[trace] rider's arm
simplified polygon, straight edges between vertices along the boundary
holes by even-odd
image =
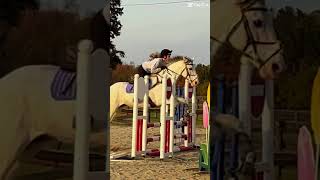
[[[163,69],[161,69],[163,62],[162,64],[162,59],[161,58],[157,58],[152,61],[154,61],[150,71],[152,72],[150,73],[157,73],[161,71]]]

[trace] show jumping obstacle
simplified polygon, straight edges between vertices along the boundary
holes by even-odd
[[[162,103],[160,113],[160,123],[148,123],[149,116],[148,107],[149,93],[148,89],[149,85],[149,76],[144,76],[144,83],[142,78],[139,78],[139,75],[135,75],[134,82],[134,100],[133,113],[132,146],[131,157],[134,158],[139,155],[148,156],[160,156],[160,159],[164,159],[167,156],[172,157],[174,152],[191,150],[195,144],[196,108],[196,90],[194,86],[190,91],[189,84],[186,80],[185,87],[186,87],[185,96],[186,103],[188,103],[190,98],[192,99],[192,112],[185,114],[184,118],[180,119],[175,118],[176,112],[176,107],[175,103],[176,99],[176,77],[167,78],[165,75],[162,79]],[[160,136],[156,136],[147,138],[147,128],[160,127]],[[160,141],[160,149],[146,149],[147,143],[156,141]],[[143,115],[138,117],[138,104],[143,100]],[[175,146],[174,141],[176,139],[184,139],[184,146]],[[184,127],[184,133],[174,133],[175,127],[176,126]]]
[[[110,98],[109,89],[111,74],[111,69],[106,67],[110,67],[110,60],[107,52],[101,49],[98,49],[91,55],[93,44],[90,40],[84,40],[79,43],[79,48],[77,70],[77,86],[76,109],[76,125],[74,159],[74,175],[73,179],[80,180],[86,180],[91,178],[96,179],[104,177],[104,179],[110,176],[109,167],[109,155],[106,156],[106,170],[101,172],[89,172],[89,136],[91,131],[95,128],[90,125],[90,121],[98,119],[96,120],[102,121],[93,124],[98,124],[96,128],[104,129],[109,127],[109,116],[107,112],[109,108],[109,100]],[[109,154],[109,148],[107,147],[106,154]],[[107,145],[109,144],[109,139],[106,140]],[[96,119],[92,119],[93,116]]]
[[[274,111],[273,113],[274,105],[274,84],[273,80],[265,80],[265,96],[264,100],[263,111],[261,115],[262,141],[262,161],[256,164],[257,174],[265,179],[274,179],[274,154],[273,137],[273,133]],[[247,61],[243,61],[240,66],[239,85],[239,119],[243,124],[246,132],[250,137],[252,132],[251,119],[252,115],[251,108],[251,81],[253,69],[251,65]]]

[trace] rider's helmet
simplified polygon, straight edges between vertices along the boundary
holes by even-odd
[[[170,56],[172,52],[172,50],[167,49],[163,49],[160,54],[161,59],[162,58],[169,55]]]

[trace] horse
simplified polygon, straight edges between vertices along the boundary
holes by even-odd
[[[64,77],[74,77],[74,73],[62,69],[62,67],[54,65],[29,65],[13,70],[0,79],[0,100],[1,98],[0,112],[1,116],[0,121],[0,130],[1,134],[0,147],[0,179],[11,179],[14,174],[14,171],[18,166],[17,158],[24,154],[27,149],[38,140],[45,141],[52,138],[62,142],[74,142],[75,136],[75,96],[57,100],[52,94],[53,88],[52,84],[60,71],[68,75]],[[92,18],[90,38],[93,42],[92,54],[96,49],[102,49],[109,53],[106,41],[108,37],[105,36],[105,32],[108,32],[109,26],[105,17],[106,17],[102,12],[107,13],[106,8],[102,9]],[[66,90],[75,89],[75,81],[70,81],[71,86]],[[33,149],[34,152],[39,151],[39,145]],[[94,132],[92,134],[100,133],[102,129]],[[71,94],[75,95],[75,90]]]
[[[217,60],[213,58],[221,48],[226,47],[231,48],[240,55],[239,64],[243,64],[248,65],[249,69],[255,68],[258,72],[260,77],[265,80],[271,80],[276,79],[285,68],[285,64],[283,59],[281,42],[278,41],[273,26],[272,17],[267,8],[264,0],[211,0],[210,7],[211,16],[210,21],[211,30],[210,35],[210,52],[211,64],[214,64]],[[220,112],[211,112],[211,117],[213,117],[214,121],[210,121],[210,126],[217,129],[229,129],[235,132],[235,134],[240,133],[245,135],[248,142],[251,141],[249,137],[238,118],[224,115]],[[232,168],[239,168],[247,163],[250,164],[250,169],[254,168],[255,157],[247,158],[254,153],[248,153],[248,150],[243,151],[241,147],[239,153],[240,154],[238,166]],[[215,134],[212,130],[210,134],[210,139],[221,138],[229,134]],[[243,148],[253,150],[253,145],[250,143]],[[214,141],[210,141],[210,149],[214,149],[213,145]],[[216,175],[222,178],[220,172],[216,173]],[[251,173],[246,175],[251,176],[253,171],[249,170]],[[213,65],[211,70],[215,71]],[[251,177],[245,177],[242,179],[247,179]],[[234,177],[233,172],[230,176]],[[247,159],[251,159],[250,163]]]
[[[214,57],[221,46],[226,45],[241,54],[241,63],[247,63],[258,69],[261,79],[274,79],[278,77],[281,72],[286,68],[283,59],[281,42],[278,41],[273,27],[273,22],[271,14],[269,13],[264,0],[211,0],[210,6],[211,10],[211,15],[210,24],[211,28],[210,37],[211,51],[210,56],[214,63]]]
[[[198,76],[193,66],[193,61],[188,57],[180,56],[176,56],[172,58],[168,64],[166,69],[164,69],[158,73],[151,75],[150,79],[151,83],[151,87],[149,91],[149,97],[151,106],[157,107],[161,105],[161,89],[162,85],[161,84],[162,78],[165,74],[169,77],[177,76],[175,78],[181,78],[190,82],[191,86],[193,87],[198,85]],[[133,93],[127,93],[126,88],[129,83],[127,82],[118,82],[110,86],[110,121],[114,120],[115,115],[118,108],[125,105],[133,108]],[[177,97],[176,100],[180,103],[187,103],[183,98]],[[142,102],[137,106],[142,107],[143,103]]]
[[[72,142],[74,139],[74,128],[75,104],[75,100],[57,100],[52,97],[51,90],[55,75],[61,70],[60,67],[52,65],[31,65],[16,69],[0,79],[0,97],[2,104],[0,109],[1,121],[0,131],[3,138],[0,142],[0,171],[1,179],[5,179],[16,160],[16,157],[24,151],[27,146],[37,138],[45,136],[53,137],[62,142]],[[181,76],[191,81],[193,86],[198,84],[198,77],[193,68],[191,59],[186,57],[178,56],[173,58],[167,69],[163,70],[151,78],[157,79],[165,74],[171,75]],[[110,88],[110,118],[118,106],[124,104],[130,106],[133,101],[133,95],[125,93],[126,82],[120,82],[113,84]],[[150,99],[159,107],[161,103],[161,82],[158,82],[150,91]]]

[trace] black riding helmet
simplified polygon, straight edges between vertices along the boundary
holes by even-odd
[[[163,49],[160,54],[160,57],[163,58],[164,56],[171,55],[172,51],[172,50],[167,49]]]

